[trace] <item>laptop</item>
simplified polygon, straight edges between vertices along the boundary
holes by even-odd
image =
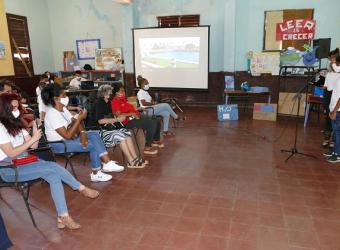
[[[80,86],[82,90],[88,90],[93,89],[95,88],[94,84],[95,85],[93,81],[81,81],[81,86]]]

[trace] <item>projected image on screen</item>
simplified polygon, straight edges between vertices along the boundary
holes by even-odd
[[[209,52],[209,26],[202,26],[198,27],[188,27],[160,28],[156,27],[152,28],[141,28],[133,29],[134,61],[135,76],[141,75],[147,79],[151,88],[170,88],[193,89],[208,89]]]
[[[198,68],[199,62],[200,41],[200,37],[168,37],[166,38],[144,38],[139,41],[140,45],[140,51],[142,51],[141,57],[142,63],[142,68]]]

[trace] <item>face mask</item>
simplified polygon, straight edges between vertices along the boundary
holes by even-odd
[[[118,99],[122,101],[125,101],[125,94],[123,94],[119,96]]]
[[[149,85],[145,85],[144,88],[144,90],[147,90],[145,91],[149,90]]]
[[[335,72],[338,73],[340,72],[340,66],[338,66],[334,63],[333,65],[332,63],[332,67]]]
[[[69,97],[63,97],[65,98],[60,98],[60,103],[64,105],[66,107],[68,105],[69,101]]]
[[[79,77],[75,78],[79,81],[81,80],[81,77]]]
[[[18,110],[14,110],[16,111],[12,111],[12,115],[16,118],[18,118],[20,115],[20,111]]]

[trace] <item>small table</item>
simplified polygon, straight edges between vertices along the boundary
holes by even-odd
[[[224,90],[224,92],[226,99],[226,104],[230,104],[233,99],[239,100],[243,102],[244,106],[244,108],[248,107],[252,99],[256,97],[267,97],[268,103],[272,102],[271,101],[271,92],[254,92],[248,91],[248,92],[241,90]]]

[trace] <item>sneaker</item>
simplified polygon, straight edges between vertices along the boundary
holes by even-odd
[[[94,182],[104,182],[108,181],[112,179],[112,176],[108,174],[106,174],[99,170],[96,174],[92,173],[91,172],[90,178],[91,176],[91,181]]]
[[[338,155],[334,154],[333,155],[327,158],[327,161],[331,163],[335,163],[340,162],[340,157]]]
[[[110,161],[108,163],[104,163],[102,169],[103,172],[120,172],[124,170],[124,167],[115,163],[116,162]]]
[[[151,145],[153,147],[164,148],[164,143],[163,143],[160,141],[153,141]]]
[[[326,157],[330,157],[334,154],[333,150],[329,150],[328,152],[324,152],[323,155]]]

